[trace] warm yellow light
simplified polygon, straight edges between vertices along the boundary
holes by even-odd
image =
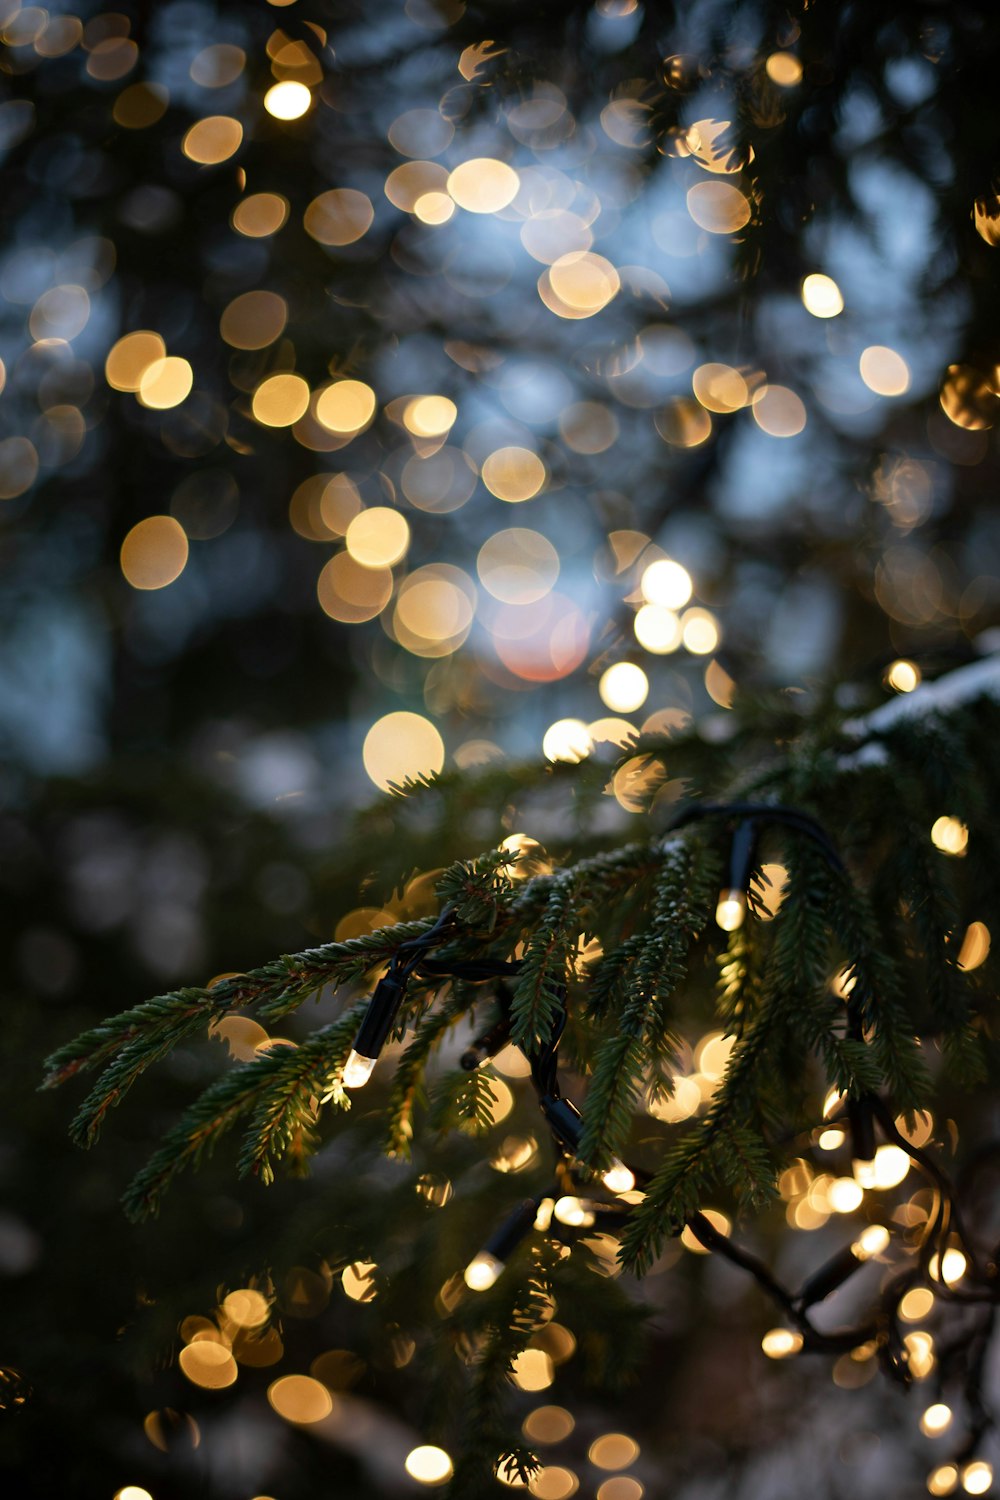
[[[698,608],[693,608],[685,611],[680,620],[683,644],[692,654],[703,655],[711,654],[719,644],[719,630],[715,618],[709,611]]]
[[[827,1189],[827,1201],[834,1212],[846,1214],[852,1212],[859,1206],[863,1199],[863,1190],[854,1178],[838,1178],[831,1182]]]
[[[363,1056],[352,1049],[343,1070],[342,1081],[345,1088],[357,1089],[366,1085],[372,1075],[377,1059]]]
[[[940,1261],[940,1279],[949,1285],[956,1283],[963,1277],[967,1269],[967,1258],[959,1248],[952,1247],[946,1249]]]
[[[393,577],[391,569],[362,566],[346,550],[331,558],[324,566],[317,581],[317,595],[321,608],[330,618],[346,623],[358,623],[375,618],[388,603],[392,595]]]
[[[712,362],[697,366],[692,375],[692,389],[697,400],[709,411],[724,414],[739,410],[748,403],[750,396],[746,381],[739,371],[730,366],[720,363]]]
[[[422,222],[432,226],[443,224],[453,217],[456,206],[455,201],[445,192],[431,191],[419,195],[413,205],[414,216]]]
[[[285,80],[275,84],[267,90],[264,96],[264,105],[267,112],[277,119],[290,120],[299,118],[305,114],[310,107],[312,100],[311,90],[302,83],[291,80]]]
[[[281,195],[268,192],[261,192],[244,197],[234,208],[231,219],[232,225],[237,231],[250,238],[265,238],[277,232],[286,222],[289,211],[289,201]]]
[[[323,389],[317,400],[315,413],[318,421],[330,431],[339,433],[358,432],[372,419],[376,406],[376,398],[374,390],[364,382],[349,379],[337,381]]]
[[[643,597],[649,603],[673,611],[680,609],[690,600],[693,590],[692,578],[682,565],[672,560],[664,558],[651,563],[642,574],[640,586]]]
[[[921,676],[919,667],[911,661],[904,659],[898,659],[891,664],[886,673],[885,683],[899,693],[910,693],[920,684]]]
[[[457,166],[447,177],[447,191],[460,208],[472,213],[489,214],[501,210],[512,202],[520,189],[520,179],[516,171],[505,163],[494,158],[473,158]]]
[[[907,1367],[910,1374],[916,1380],[926,1379],[934,1370],[936,1363],[933,1338],[926,1331],[918,1330],[904,1336],[904,1344],[907,1351]]]
[[[214,165],[228,159],[238,150],[243,138],[243,128],[238,120],[227,116],[209,116],[195,123],[186,133],[181,144],[182,151],[191,160],[202,165]]]
[[[560,1406],[541,1406],[529,1413],[522,1425],[522,1431],[529,1441],[545,1444],[549,1444],[561,1442],[572,1433],[575,1427],[575,1420],[570,1412]]]
[[[931,835],[932,843],[942,852],[954,856],[964,856],[968,842],[968,827],[957,818],[949,816],[941,816],[932,824]]]
[[[640,1450],[639,1444],[625,1433],[605,1433],[593,1441],[588,1451],[588,1458],[596,1467],[607,1470],[618,1470],[627,1468],[638,1458]]]
[[[822,1131],[817,1142],[819,1149],[826,1151],[834,1151],[843,1145],[846,1137],[843,1130],[835,1127]]]
[[[719,181],[696,183],[688,190],[686,200],[688,212],[697,226],[713,234],[729,234],[737,232],[749,222],[752,212],[750,204],[745,194],[732,184]]]
[[[534,1391],[548,1388],[554,1380],[554,1366],[551,1356],[542,1349],[529,1348],[524,1350],[515,1357],[511,1370],[512,1378],[519,1388],[526,1391]]]
[[[473,1291],[484,1291],[492,1287],[505,1268],[505,1263],[486,1250],[479,1252],[467,1266],[463,1274],[466,1285]]]
[[[150,516],[138,523],[128,532],[122,544],[120,555],[120,565],[127,582],[135,589],[147,591],[166,587],[178,578],[187,564],[189,552],[188,539],[182,527],[172,516]]]
[[[956,1465],[949,1463],[936,1467],[927,1478],[927,1489],[932,1496],[946,1496],[952,1493],[958,1485],[959,1473]]]
[[[270,1304],[261,1292],[252,1288],[241,1288],[228,1293],[222,1304],[222,1311],[230,1323],[240,1328],[256,1328],[266,1323],[270,1315]]]
[[[144,374],[149,366],[164,358],[166,351],[165,343],[158,333],[147,330],[137,330],[122,337],[113,345],[106,358],[105,367],[105,376],[109,385],[119,391],[137,392]]]
[[[770,436],[781,439],[791,438],[802,432],[806,425],[807,415],[804,403],[795,392],[784,386],[767,384],[760,387],[753,395],[751,406],[752,415],[758,427]]]
[[[373,1277],[376,1267],[375,1262],[359,1261],[347,1265],[341,1273],[341,1282],[344,1292],[351,1300],[361,1303],[371,1302],[378,1293]]]
[[[731,1223],[726,1215],[716,1210],[710,1209],[702,1209],[702,1214],[719,1233],[728,1236],[731,1229]],[[683,1246],[694,1253],[705,1255],[713,1253],[698,1240],[690,1226],[685,1226],[680,1237]]]
[[[853,1253],[859,1260],[864,1261],[882,1254],[887,1249],[891,1238],[889,1230],[884,1225],[872,1224],[864,1229],[862,1233],[852,1246]],[[836,1181],[850,1183],[852,1179],[839,1179]],[[859,1187],[855,1182],[852,1186]]]
[[[228,1344],[201,1338],[188,1344],[179,1352],[178,1363],[182,1372],[191,1383],[206,1389],[222,1389],[234,1384],[238,1376],[237,1367]]]
[[[233,347],[246,350],[254,350],[266,347],[280,336],[287,322],[288,308],[283,298],[270,291],[261,290],[243,293],[232,300],[223,311],[219,325],[222,338]]]
[[[817,272],[804,277],[801,290],[802,301],[807,311],[815,317],[823,319],[835,317],[843,311],[844,303],[840,288],[831,277]]]
[[[953,1416],[951,1408],[946,1403],[935,1403],[928,1407],[923,1413],[920,1420],[920,1428],[925,1436],[934,1437],[941,1435],[951,1424]]]
[[[373,724],[365,738],[363,750],[363,763],[368,776],[380,788],[387,789],[393,784],[402,784],[406,779],[439,774],[444,764],[444,743],[436,727],[427,719],[417,714],[405,711],[388,713]]]
[[[774,1359],[784,1359],[794,1356],[803,1346],[803,1335],[797,1331],[781,1328],[774,1328],[765,1333],[761,1342],[762,1350],[767,1357]]]
[[[977,1460],[965,1465],[961,1473],[961,1483],[967,1493],[977,1495],[985,1494],[992,1484],[993,1476],[993,1470],[991,1464],[982,1460]]]
[[[367,567],[389,567],[399,562],[406,554],[410,540],[410,528],[404,516],[398,511],[389,507],[372,507],[362,511],[349,523],[345,537],[347,550],[356,561]]]
[[[861,354],[859,365],[862,380],[876,394],[888,397],[902,396],[909,388],[910,382],[909,368],[898,352],[886,346],[868,346]]]
[[[268,377],[255,390],[252,401],[252,410],[254,418],[263,425],[276,428],[291,426],[303,416],[308,408],[310,397],[309,385],[303,377],[292,373],[283,373]]]
[[[149,1491],[139,1486],[133,1485],[127,1485],[115,1492],[114,1500],[154,1500]]]
[[[546,478],[546,469],[541,459],[533,451],[517,446],[507,446],[494,451],[484,461],[481,473],[483,482],[488,490],[498,498],[509,503],[518,503],[531,499],[541,490]]]
[[[681,645],[682,633],[679,618],[672,610],[657,604],[646,604],[639,609],[635,617],[633,627],[637,642],[653,654],[667,654],[677,649]]]
[[[445,1450],[433,1445],[421,1445],[410,1451],[405,1460],[405,1470],[414,1480],[427,1485],[439,1485],[451,1478],[453,1471],[452,1460]]]
[[[545,732],[542,743],[542,750],[547,759],[554,762],[561,761],[576,763],[586,758],[593,748],[593,742],[586,724],[578,719],[564,719],[555,722]]]
[[[630,1193],[637,1183],[633,1172],[622,1162],[616,1158],[609,1169],[603,1175],[603,1184],[611,1193]]]
[[[631,712],[645,703],[649,690],[649,680],[641,667],[629,662],[618,662],[607,668],[600,678],[598,687],[601,699],[613,712],[624,713]]]
[[[715,914],[716,923],[724,931],[729,932],[737,930],[744,922],[747,908],[746,895],[742,890],[731,888],[721,892]]]
[[[140,378],[137,395],[141,404],[151,409],[169,409],[181,404],[191,391],[193,383],[193,369],[186,359],[174,356],[167,356],[155,360],[144,369]]]
[[[364,193],[354,189],[343,188],[329,190],[319,195],[307,206],[303,218],[303,223],[307,233],[320,244],[337,247],[352,244],[363,237],[373,223],[374,211],[371,201]]]
[[[801,62],[793,53],[780,51],[769,55],[765,64],[765,70],[771,81],[781,87],[792,87],[801,82],[803,71]]]
[[[556,1199],[553,1209],[553,1215],[559,1222],[571,1227],[590,1227],[595,1221],[595,1216],[592,1209],[588,1208],[584,1201],[575,1195],[569,1194]]]
[[[957,960],[958,967],[964,971],[970,971],[979,967],[989,955],[991,944],[991,934],[986,924],[976,921],[970,924],[966,931]]]
[[[896,1186],[904,1180],[910,1170],[911,1160],[907,1153],[900,1147],[890,1144],[884,1144],[877,1148],[874,1160],[874,1187],[884,1190]]]
[[[617,269],[604,257],[589,251],[574,251],[558,257],[552,264],[547,274],[549,286],[558,300],[574,313],[590,316],[604,308],[617,294],[620,288],[620,279]]]
[[[432,437],[441,436],[449,431],[457,418],[457,405],[450,399],[440,395],[427,395],[415,398],[406,404],[403,414],[403,421],[408,430],[418,437]]]
[[[535,603],[549,594],[559,575],[560,567],[559,554],[551,542],[538,532],[525,528],[509,528],[495,533],[482,545],[477,558],[477,572],[484,586],[491,595],[505,603],[519,605]]]
[[[289,1375],[278,1379],[270,1385],[267,1392],[268,1400],[276,1413],[287,1421],[303,1425],[318,1422],[329,1416],[333,1409],[333,1398],[325,1386],[319,1381],[309,1376]]]
[[[906,1292],[899,1304],[898,1310],[900,1318],[906,1322],[920,1322],[926,1320],[933,1309],[935,1301],[934,1295],[928,1287],[915,1287]]]

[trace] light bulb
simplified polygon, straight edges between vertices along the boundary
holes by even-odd
[[[876,1224],[868,1225],[851,1247],[852,1252],[858,1260],[865,1261],[882,1253],[888,1246],[890,1239],[890,1232],[884,1225]]]
[[[573,1195],[565,1195],[556,1201],[553,1212],[555,1217],[559,1222],[571,1227],[588,1227],[594,1224],[595,1220],[594,1214],[580,1198]]]
[[[961,1475],[961,1483],[967,1493],[977,1495],[983,1494],[990,1488],[993,1478],[993,1470],[991,1464],[982,1460],[976,1460],[964,1466]]]
[[[947,1429],[951,1423],[953,1414],[950,1407],[944,1403],[935,1403],[928,1407],[924,1412],[920,1420],[921,1431],[927,1436],[934,1437],[939,1435]]]
[[[742,890],[731,888],[720,893],[715,915],[716,922],[723,931],[730,932],[739,928],[743,923],[746,913],[746,896]]]
[[[356,1051],[352,1050],[343,1071],[343,1084],[345,1088],[355,1089],[363,1087],[369,1080],[375,1067],[376,1059],[364,1056]]]
[[[613,1158],[611,1167],[603,1174],[603,1183],[608,1190],[616,1194],[630,1192],[635,1186],[636,1179],[631,1170],[618,1158]]]
[[[464,1270],[464,1279],[467,1286],[474,1291],[484,1291],[492,1287],[505,1268],[505,1262],[486,1250],[481,1250]]]

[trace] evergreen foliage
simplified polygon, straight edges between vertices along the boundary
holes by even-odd
[[[172,1129],[125,1194],[126,1211],[135,1218],[158,1212],[165,1191],[183,1167],[199,1164],[231,1128],[243,1128],[238,1168],[269,1183],[282,1160],[301,1171],[323,1141],[328,1111],[343,1112],[357,1099],[340,1081],[374,980],[406,955],[392,1031],[405,1045],[378,1116],[382,1150],[405,1159],[421,1131],[479,1136],[494,1123],[491,1068],[447,1068],[462,1037],[489,1034],[491,1052],[509,1038],[531,1062],[536,1091],[556,1136],[555,1187],[535,1181],[535,1207],[565,1192],[583,1194],[589,1222],[617,1237],[622,1266],[641,1275],[684,1228],[752,1272],[815,1347],[836,1347],[807,1318],[818,1287],[839,1284],[839,1261],[794,1298],[758,1262],[704,1219],[705,1202],[724,1202],[742,1221],[773,1199],[779,1174],[821,1122],[824,1096],[832,1090],[863,1160],[873,1125],[922,1160],[892,1120],[933,1108],[942,1067],[968,1086],[998,1075],[991,1016],[996,959],[964,968],[959,956],[970,922],[1000,930],[987,809],[998,777],[993,746],[1000,731],[996,666],[982,662],[851,723],[831,714],[821,731],[812,718],[797,739],[766,739],[767,708],[736,703],[726,746],[707,746],[694,736],[625,749],[620,765],[655,760],[686,773],[681,803],[651,803],[646,837],[617,846],[613,831],[581,837],[556,866],[529,875],[523,855],[504,847],[450,865],[436,883],[441,913],[279,959],[201,990],[187,988],[137,1006],[62,1047],[50,1059],[46,1082],[55,1086],[90,1068],[103,1070],[74,1121],[74,1137],[89,1146],[109,1113],[151,1064],[237,1011],[281,1019],[326,988],[344,996],[343,1013],[298,1044],[276,1040],[254,1058],[223,1071]],[[484,1464],[502,1462],[524,1477],[532,1460],[505,1427],[503,1395],[514,1361],[546,1319],[546,1303],[571,1293],[591,1252],[570,1225],[529,1231],[527,1245],[488,1292],[470,1292],[451,1277],[447,1328],[467,1367],[464,1442],[455,1492],[473,1494]],[[670,1097],[685,1031],[714,1020],[733,1041],[724,1073],[702,1112],[656,1129],[646,1106]],[[724,940],[712,917],[747,824],[756,833],[743,881],[751,915]],[[447,812],[452,789],[445,782],[412,787],[392,806],[427,836],[427,811]],[[593,765],[541,774],[541,788],[562,784],[593,812],[609,768]],[[633,1165],[641,1191],[608,1197],[598,1178],[623,1155]],[[380,1238],[345,1245],[345,1256],[391,1262],[396,1229],[388,1220]],[[583,1122],[567,1136],[555,1066],[558,1047]],[[959,1211],[945,1186],[949,1210],[930,1224],[919,1254],[927,1263]],[[505,774],[486,773],[476,790],[482,804],[505,790]],[[996,1301],[995,1273],[983,1268],[971,1300]],[[376,1142],[369,1134],[354,1165],[361,1194]],[[781,860],[787,879],[779,894],[763,867]],[[941,817],[952,818],[953,843],[930,834]],[[419,1235],[407,1251],[416,1265],[426,1247]]]

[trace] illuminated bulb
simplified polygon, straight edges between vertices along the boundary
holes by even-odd
[[[464,1271],[464,1279],[467,1286],[474,1291],[484,1291],[493,1286],[505,1268],[505,1263],[490,1252],[483,1250],[476,1255]]]
[[[961,1250],[956,1248],[950,1248],[945,1250],[940,1262],[940,1278],[947,1284],[953,1284],[961,1279],[967,1268],[967,1259]]]
[[[715,914],[716,923],[723,931],[730,932],[739,928],[744,922],[747,907],[745,893],[737,888],[721,891]]]
[[[854,1178],[844,1178],[836,1179],[830,1183],[827,1189],[827,1198],[830,1207],[837,1213],[851,1213],[859,1207],[863,1198],[863,1189]]]
[[[877,1148],[874,1163],[874,1186],[882,1190],[896,1186],[904,1180],[910,1169],[911,1163],[909,1155],[900,1147],[890,1144],[884,1144]]]
[[[264,105],[267,112],[277,119],[290,120],[301,117],[309,109],[312,99],[310,90],[303,83],[287,80],[274,84],[264,95]]]
[[[950,1407],[944,1403],[935,1403],[927,1408],[922,1415],[920,1422],[921,1431],[927,1436],[932,1437],[938,1436],[948,1428],[952,1421],[953,1414]]]
[[[852,1245],[852,1252],[858,1260],[865,1261],[884,1252],[890,1241],[890,1232],[884,1225],[872,1224],[867,1227]]]
[[[369,1080],[375,1067],[376,1059],[363,1056],[356,1051],[352,1050],[345,1066],[342,1079],[344,1087],[353,1089],[363,1087]]]
[[[927,1480],[927,1489],[932,1496],[945,1496],[951,1494],[956,1488],[959,1476],[957,1468],[954,1464],[945,1464],[939,1466],[932,1471]]]
[[[966,1464],[961,1473],[961,1483],[967,1493],[979,1495],[984,1493],[991,1487],[993,1476],[992,1465],[982,1459]]]
[[[783,1328],[775,1328],[768,1331],[764,1336],[761,1343],[762,1350],[767,1357],[774,1359],[784,1359],[793,1356],[802,1348],[803,1338],[799,1332]]]
[[[886,674],[885,683],[899,693],[908,693],[914,690],[919,684],[921,680],[921,675],[919,667],[911,661],[906,659],[898,659],[891,664]]]
[[[603,1183],[607,1189],[615,1194],[629,1192],[635,1187],[636,1178],[630,1169],[616,1157],[610,1168],[603,1176]]]
[[[649,565],[643,572],[640,585],[641,591],[647,603],[673,610],[683,607],[690,600],[693,590],[693,585],[689,574],[683,566],[669,559],[660,559]]]
[[[834,1151],[844,1144],[845,1137],[844,1130],[834,1127],[822,1131],[817,1142],[819,1149],[826,1151]]]
[[[534,1224],[535,1229],[543,1233],[548,1231],[553,1215],[555,1203],[551,1196],[541,1199]]]
[[[558,1199],[554,1206],[553,1215],[559,1222],[571,1227],[588,1227],[595,1222],[595,1217],[580,1198],[572,1195],[566,1195]]]
[[[829,318],[839,315],[843,310],[844,304],[842,295],[836,282],[825,274],[814,273],[804,278],[801,291],[803,304],[809,313],[818,318]]]
[[[926,1379],[934,1370],[936,1363],[933,1337],[924,1330],[917,1330],[905,1336],[903,1341],[907,1352],[907,1362],[910,1375],[916,1380]]]

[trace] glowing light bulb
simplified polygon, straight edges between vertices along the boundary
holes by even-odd
[[[934,1437],[943,1433],[951,1425],[953,1414],[951,1409],[946,1403],[935,1403],[928,1407],[921,1416],[920,1427],[924,1435]]]
[[[967,1268],[967,1259],[961,1250],[957,1248],[947,1248],[941,1258],[940,1267],[940,1278],[947,1284],[951,1284],[961,1279]]]
[[[505,1263],[487,1250],[482,1250],[473,1259],[464,1270],[464,1281],[472,1291],[484,1291],[493,1286],[505,1268]]]
[[[721,891],[715,914],[716,923],[723,931],[730,932],[736,930],[742,925],[745,918],[747,906],[745,893],[737,888]]]
[[[355,1089],[363,1087],[369,1080],[375,1067],[376,1059],[363,1056],[352,1049],[343,1072],[343,1084],[345,1088]]]
[[[796,1331],[783,1328],[775,1328],[768,1331],[763,1337],[761,1345],[763,1351],[766,1356],[773,1359],[784,1359],[794,1356],[803,1346],[803,1335]]]
[[[614,1158],[611,1167],[603,1174],[603,1183],[613,1194],[629,1192],[635,1187],[636,1179],[631,1170],[622,1162],[618,1158]]]
[[[859,1186],[866,1190],[876,1187],[876,1169],[874,1159],[865,1160],[855,1159],[852,1163],[852,1171],[855,1179]]]
[[[595,1216],[580,1198],[573,1195],[564,1195],[556,1201],[553,1212],[554,1216],[559,1222],[571,1227],[588,1227],[595,1222]]]
[[[992,1464],[982,1460],[978,1460],[965,1465],[962,1471],[961,1478],[962,1485],[967,1493],[978,1495],[983,1494],[990,1488],[993,1478]]]
[[[884,1225],[876,1224],[868,1225],[851,1247],[853,1253],[860,1261],[865,1261],[884,1252],[890,1241],[890,1232]]]
[[[275,84],[267,91],[264,97],[265,108],[273,117],[284,120],[290,120],[298,118],[305,114],[312,102],[310,89],[300,82],[286,80]]]
[[[952,1493],[956,1488],[959,1476],[957,1467],[951,1463],[938,1466],[932,1471],[927,1480],[927,1488],[930,1494],[936,1496],[945,1496]]]

